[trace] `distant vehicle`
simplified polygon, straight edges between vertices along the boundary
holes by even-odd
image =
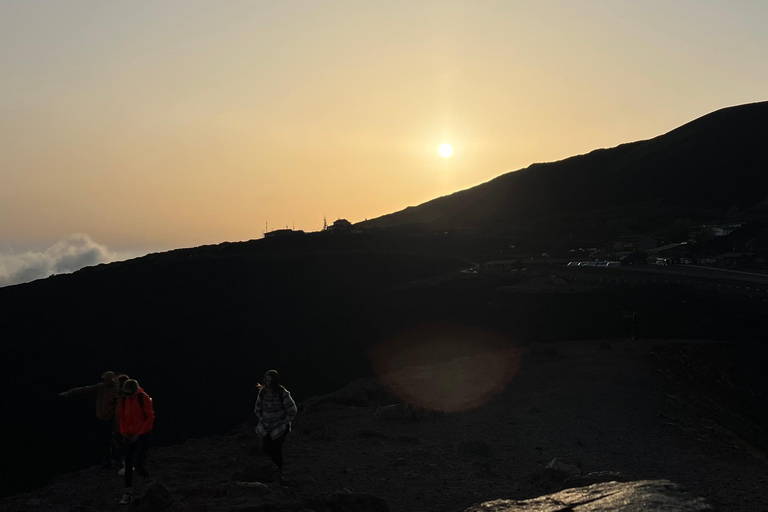
[[[683,264],[692,264],[693,262],[692,258],[684,257],[682,258],[680,258],[680,263]]]
[[[660,266],[668,266],[672,263],[670,258],[658,258],[655,263],[655,265]]]
[[[572,267],[588,267],[611,268],[620,267],[621,263],[617,261],[583,261],[577,262],[573,261],[568,263],[567,266]]]

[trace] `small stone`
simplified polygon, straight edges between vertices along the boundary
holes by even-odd
[[[581,463],[578,459],[573,458],[557,457],[549,462],[545,468],[544,473],[544,478],[552,482],[563,482],[568,478],[574,476],[581,476],[583,473],[583,467]]]

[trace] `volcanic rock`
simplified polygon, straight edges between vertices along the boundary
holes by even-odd
[[[565,490],[557,493],[523,501],[502,499],[487,502],[467,508],[464,512],[560,512],[565,511],[582,512],[698,512],[715,510],[703,498],[695,497],[685,492],[675,483],[665,480],[645,480],[625,483],[616,482],[602,483],[589,486]]]
[[[562,490],[572,488],[588,486],[599,483],[612,482],[627,482],[632,480],[630,477],[622,473],[613,471],[599,471],[597,472],[591,472],[585,475],[577,475],[566,478],[561,487],[559,488]]]
[[[549,462],[545,468],[544,473],[545,478],[561,482],[570,477],[583,475],[583,466],[579,459],[558,457]]]

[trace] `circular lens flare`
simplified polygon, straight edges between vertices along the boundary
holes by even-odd
[[[451,145],[447,143],[444,143],[439,146],[438,151],[438,152],[442,157],[446,158],[450,157],[453,153],[453,149]]]
[[[518,372],[521,360],[521,352],[506,339],[497,335],[473,329],[441,326],[428,326],[404,333],[381,344],[371,352],[373,366],[380,381],[401,400],[428,410],[441,410],[445,412],[457,412],[471,409],[481,406],[505,388]]]

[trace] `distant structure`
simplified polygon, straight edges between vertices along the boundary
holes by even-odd
[[[624,251],[637,251],[646,252],[659,246],[659,239],[650,235],[646,235],[644,236],[623,236],[616,240],[613,244],[615,250]]]
[[[727,236],[742,227],[742,223],[730,223],[732,224],[710,225],[702,225],[692,226],[688,228],[688,235],[690,241],[696,239],[702,235],[707,235],[715,237]]]
[[[286,237],[293,236],[298,236],[306,234],[303,230],[296,230],[285,228],[287,229],[280,229],[269,232],[264,232],[264,238]]]
[[[348,233],[352,232],[352,224],[346,219],[338,219],[330,226],[325,226],[325,231],[333,233]],[[325,224],[325,219],[323,223]]]
[[[681,243],[674,243],[665,245],[648,251],[649,255],[650,256],[658,258],[665,258],[677,260],[690,254],[690,247],[686,241]]]

